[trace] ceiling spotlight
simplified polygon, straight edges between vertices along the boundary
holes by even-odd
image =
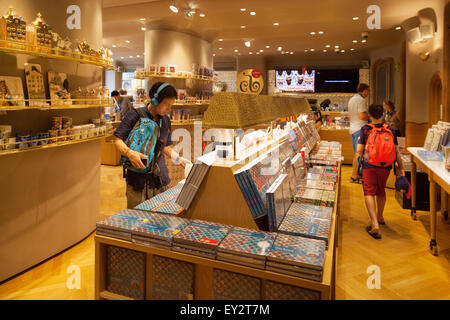
[[[147,19],[145,18],[140,18],[140,21],[145,21]]]
[[[295,52],[290,52],[291,55],[295,54],[293,53]]]
[[[279,26],[279,24],[280,23],[276,22],[272,24],[275,26]]]
[[[257,55],[261,54],[259,53],[261,52],[256,52]]]
[[[306,49],[305,48],[305,52],[308,52],[310,50]]]
[[[235,48],[234,52],[238,52],[240,50],[236,49]]]
[[[251,13],[250,11],[250,15],[254,16],[255,14],[256,16],[256,12],[252,11]]]
[[[250,47],[251,46],[251,42],[250,41],[246,41],[245,44],[246,47]]]
[[[284,55],[285,53],[285,51],[282,51],[281,54]]]
[[[111,46],[114,48],[118,47],[114,44]]]
[[[353,43],[357,43],[358,41],[357,40],[353,40]]]
[[[224,40],[222,39],[218,39],[219,42],[222,42]]]
[[[171,7],[169,7],[172,12],[177,13],[178,13],[178,8],[173,4],[171,5],[169,6]]]
[[[129,44],[131,42],[129,40],[125,40],[125,42]]]
[[[261,53],[265,51],[262,49],[259,50]]]
[[[366,40],[365,39],[360,42],[365,43],[368,41]]]
[[[129,56],[129,58],[133,58],[133,56]]]
[[[323,31],[319,31],[319,32],[317,33],[321,35],[325,33]]]
[[[138,58],[140,58],[140,55],[135,56]]]
[[[243,25],[239,27],[243,29],[247,27],[244,25]]]
[[[352,51],[355,51],[355,49],[353,48],[349,49]]]
[[[219,50],[222,50],[224,48],[220,47],[219,46]]]
[[[217,54],[213,54],[213,57],[217,56],[215,55]]]
[[[278,51],[281,51],[282,49],[281,45],[280,47],[277,48]]]
[[[269,49],[270,47],[270,45],[266,45],[266,48]]]
[[[205,17],[205,15],[206,14],[202,13],[198,15],[201,17]]]
[[[355,21],[359,20],[359,17],[355,16],[356,17],[353,17],[354,22]]]
[[[121,59],[124,59],[124,57],[121,57]]]
[[[314,52],[316,50],[314,49],[310,49],[311,52]]]
[[[146,27],[141,27],[142,32],[143,31],[146,31],[147,30]]]
[[[317,33],[315,32],[310,32],[310,35],[315,35]]]
[[[254,53],[253,52],[249,52],[250,55]]]
[[[345,53],[345,50],[341,50],[341,53]]]
[[[332,46],[330,45],[326,45],[326,48],[330,48]]]
[[[327,52],[326,48],[325,50],[324,48],[323,52]]]
[[[398,26],[394,29],[397,30],[401,30],[401,28],[402,27]]]
[[[338,45],[336,45],[335,48],[338,49],[341,47]]]
[[[246,10],[246,8],[241,8],[240,11],[245,12]]]

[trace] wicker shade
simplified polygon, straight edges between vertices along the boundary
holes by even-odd
[[[283,97],[275,96],[266,96],[262,95],[258,96],[228,92],[217,92],[214,96],[206,112],[205,112],[203,121],[205,126],[221,128],[244,128],[286,117],[297,115],[303,112],[310,111],[310,106],[307,100],[302,98]]]

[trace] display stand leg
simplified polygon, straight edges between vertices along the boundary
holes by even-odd
[[[430,250],[432,254],[436,256],[438,255],[438,251],[436,237],[436,203],[436,184],[433,179],[431,172],[429,175],[430,189],[430,238],[431,236],[430,245]]]
[[[448,220],[448,195],[445,189],[443,188],[441,188],[441,211],[443,216],[445,220]]]
[[[411,156],[411,186],[412,190],[411,205],[411,218],[412,216],[413,220],[417,220],[416,211],[416,188],[417,190],[416,181],[416,163],[414,162],[414,158],[412,154]]]

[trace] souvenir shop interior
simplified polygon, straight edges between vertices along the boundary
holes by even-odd
[[[0,300],[450,300],[450,112],[450,0],[444,0],[302,1],[239,0],[120,0],[0,0],[0,285]],[[137,204],[130,205],[133,193],[139,196]],[[144,187],[135,187],[140,178]]]

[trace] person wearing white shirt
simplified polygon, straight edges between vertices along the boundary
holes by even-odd
[[[370,88],[367,84],[361,83],[358,87],[357,91],[358,93],[349,100],[348,107],[348,111],[351,118],[350,127],[350,132],[352,140],[352,144],[355,155],[353,161],[353,171],[350,180],[351,183],[361,183],[361,179],[358,173],[358,158],[357,147],[361,128],[368,123],[368,111],[366,99],[369,95]]]

